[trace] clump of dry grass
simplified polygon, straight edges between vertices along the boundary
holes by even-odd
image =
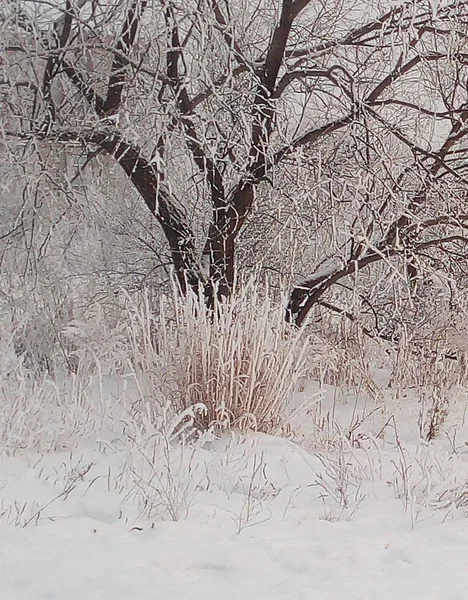
[[[176,412],[182,412],[190,407],[203,405],[206,409],[197,412],[196,424],[202,428],[254,430],[271,433],[278,432],[287,421],[287,403],[304,371],[306,340],[303,330],[294,330],[284,321],[284,307],[269,300],[268,294],[263,294],[252,287],[239,290],[229,301],[218,302],[212,311],[207,307],[202,297],[194,294],[181,298],[175,294],[160,305],[157,318],[146,301],[138,308],[134,308],[130,326],[133,369],[140,374],[136,379],[146,382],[140,387],[143,401],[163,405],[169,400]]]

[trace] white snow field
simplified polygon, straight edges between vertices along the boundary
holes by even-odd
[[[302,600],[464,600],[468,599],[468,438],[464,420],[464,398],[458,397],[435,442],[419,441],[417,402],[407,400],[368,404],[354,397],[337,396],[336,390],[326,388],[320,398],[313,384],[300,394],[299,401],[309,399],[313,409],[301,416],[301,437],[295,441],[259,434],[227,434],[221,439],[205,437],[191,445],[175,443],[175,424],[164,433],[130,430],[117,419],[114,429],[79,437],[73,448],[35,453],[24,451],[6,452],[0,463],[0,600]],[[331,411],[340,425],[331,425]]]

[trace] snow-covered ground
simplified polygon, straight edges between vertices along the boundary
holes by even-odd
[[[38,454],[22,451],[0,461],[0,599],[5,600],[228,600],[232,599],[345,600],[466,600],[468,596],[468,432],[464,423],[463,397],[457,398],[435,442],[427,443],[418,439],[418,404],[412,400],[387,403],[385,407],[335,395],[335,390],[328,388],[319,403],[314,386],[308,386],[297,401],[310,400],[312,411],[301,416],[301,442],[263,435],[227,435],[221,439],[206,438],[189,447],[171,443],[171,430],[164,435],[134,430],[123,435],[117,425],[114,432],[83,439],[72,449]]]

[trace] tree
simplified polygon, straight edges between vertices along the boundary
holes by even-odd
[[[307,0],[260,0],[255,6],[248,0],[159,0],[121,0],[116,3],[81,0],[69,0],[33,15],[33,3],[8,0],[2,6],[3,37],[2,82],[7,94],[5,135],[10,139],[68,148],[73,142],[86,155],[85,166],[103,152],[117,162],[161,227],[169,245],[172,262],[182,291],[203,287],[208,301],[231,294],[236,276],[236,254],[246,222],[255,215],[256,200],[270,196],[287,205],[291,197],[298,205],[312,189],[320,224],[315,228],[299,222],[309,243],[320,247],[322,237],[332,236],[335,242],[320,255],[323,266],[292,289],[286,316],[299,325],[332,287],[349,278],[366,277],[370,266],[402,268],[411,288],[424,271],[424,263],[459,262],[466,254],[468,215],[466,208],[465,145],[468,130],[467,65],[468,1],[440,2],[413,0],[399,4],[328,2],[318,3]]]

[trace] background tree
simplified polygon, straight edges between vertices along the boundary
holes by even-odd
[[[26,154],[29,160],[18,177],[40,170],[40,184],[73,202],[78,191],[93,199],[104,193],[114,203],[126,180],[112,168],[117,163],[163,231],[181,290],[203,288],[208,299],[231,294],[236,276],[236,251],[244,265],[259,263],[289,277],[293,286],[286,316],[301,326],[312,307],[321,304],[348,313],[347,297],[360,296],[352,311],[371,309],[372,326],[380,331],[379,315],[394,291],[388,287],[390,273],[414,297],[429,270],[443,272],[463,286],[467,222],[465,157],[468,111],[466,46],[468,2],[441,3],[415,0],[399,4],[344,2],[313,3],[308,0],[271,0],[230,2],[226,0],[168,1],[125,0],[114,3],[68,0],[58,6],[8,0],[2,4],[2,76],[5,161],[12,167]],[[64,159],[73,155],[75,171],[62,180]],[[15,221],[4,235],[15,235]],[[338,284],[340,306],[334,304]],[[263,243],[264,257],[256,255]]]

